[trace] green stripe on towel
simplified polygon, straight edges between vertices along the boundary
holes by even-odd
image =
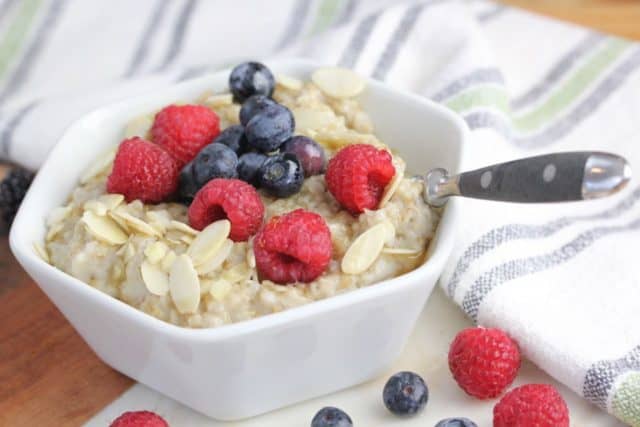
[[[35,21],[35,18],[42,5],[42,0],[23,0],[20,4],[20,8],[17,12],[13,20],[9,25],[0,42],[0,78],[4,76],[9,66],[23,45]]]

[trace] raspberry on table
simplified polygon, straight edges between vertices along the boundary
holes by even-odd
[[[121,142],[115,158],[112,171],[107,181],[107,192],[122,194],[128,202],[138,199],[146,203],[158,203],[166,200],[177,190],[179,173],[178,162],[165,150],[157,145],[138,137],[134,137]]]
[[[163,147],[175,158],[179,161],[182,166],[194,159],[202,148],[212,142],[220,134],[220,120],[216,113],[206,107],[198,105],[169,105],[156,114],[150,133],[153,142]]]
[[[109,427],[169,427],[169,424],[160,416],[150,411],[130,411],[122,414],[111,423]]]
[[[507,334],[499,329],[478,327],[464,329],[456,337],[450,346],[448,358],[450,370],[459,386],[468,394],[481,399],[494,398],[500,395],[515,379],[521,364],[521,358],[518,346]]]
[[[570,423],[569,411],[565,401],[558,391],[553,386],[546,384],[529,384],[514,389],[507,393],[493,409],[493,427],[569,427]]]
[[[283,215],[273,217],[257,235],[254,240],[254,251],[257,269],[262,280],[267,279],[279,284],[287,284],[299,282],[308,283],[320,276],[326,269],[331,259],[332,253],[331,233],[324,219],[318,214],[302,209],[298,209]]]
[[[341,149],[328,163],[325,176],[328,189],[338,202],[346,209],[353,214],[360,214],[366,209],[373,210],[377,208],[383,195],[385,188],[393,178],[396,172],[392,162],[392,157],[388,151],[376,148],[368,144],[354,144]]]
[[[245,241],[259,230],[262,224],[265,210],[262,200],[254,187],[238,179],[217,178],[210,181],[196,193],[195,197],[188,210],[189,225],[200,231],[213,222],[222,219],[228,219],[231,224],[230,239],[234,241]]]

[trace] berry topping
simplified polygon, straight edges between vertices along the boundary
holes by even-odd
[[[33,178],[33,173],[21,168],[13,168],[0,183],[0,219],[7,225],[11,225],[17,211],[30,185]]]
[[[261,153],[253,152],[242,154],[238,160],[237,172],[240,179],[257,187],[259,186],[258,173],[261,167],[267,159],[267,156]]]
[[[175,158],[181,162],[181,166],[192,160],[204,146],[208,145],[220,132],[219,119],[215,112],[203,106],[195,105],[169,105],[156,114],[151,130],[151,138],[153,142],[163,147]]]
[[[245,241],[251,236],[255,234],[262,225],[264,213],[264,206],[260,197],[254,187],[238,179],[230,179],[218,178],[210,181],[197,193],[188,211],[189,224],[197,230],[201,230],[211,223],[221,219],[228,219],[231,224],[230,239],[234,241]]]
[[[376,148],[367,144],[353,144],[342,149],[328,162],[325,178],[329,190],[340,204],[352,214],[362,213],[366,209],[373,210],[377,208],[387,185],[395,175],[395,169],[392,163],[392,158],[388,151]]]
[[[264,95],[253,95],[246,100],[242,105],[239,115],[240,120],[241,124],[245,126],[253,116],[264,111],[269,107],[278,104],[270,98]]]
[[[318,214],[301,209],[298,209],[283,215],[273,217],[257,235],[254,240],[254,250],[257,269],[262,280],[270,280],[279,284],[286,284],[300,282],[311,282],[325,271],[331,259],[332,253],[331,233],[324,219]]]
[[[249,145],[257,150],[267,153],[275,151],[288,139],[292,136],[295,128],[295,124],[294,117],[290,110],[282,105],[276,104],[253,116],[246,125],[245,134]]]
[[[269,69],[263,64],[256,62],[246,62],[236,66],[232,71],[229,78],[229,87],[236,101],[241,102],[253,95],[259,94],[267,96],[271,96],[275,87],[275,78]]]
[[[119,147],[114,162],[112,171],[107,182],[107,192],[123,194],[128,202],[138,199],[146,203],[158,203],[164,201],[176,191],[178,184],[179,169],[178,164],[174,158],[160,146],[151,143],[138,137],[123,140]]]
[[[169,427],[169,425],[161,416],[149,411],[133,411],[131,412],[125,412],[113,421],[110,425],[110,427]]]
[[[387,382],[383,391],[383,401],[388,410],[394,414],[400,416],[411,416],[416,414],[424,408],[428,400],[428,389],[426,384],[422,378],[416,373],[404,371],[394,374]]]
[[[181,197],[186,200],[192,199],[198,190],[208,182],[215,178],[233,178],[237,177],[237,169],[238,159],[236,153],[226,145],[216,143],[212,143],[201,150],[194,160],[186,165],[182,170],[180,174],[179,192]]]
[[[493,409],[493,427],[569,427],[569,411],[565,401],[555,388],[550,385],[542,384],[529,384],[514,389],[507,393]]]
[[[318,411],[312,420],[311,427],[352,427],[353,423],[350,417],[345,412],[338,408],[332,407],[325,407]]]
[[[268,157],[260,168],[258,176],[259,185],[270,195],[281,198],[288,197],[298,192],[301,188],[304,180],[304,176],[301,164],[295,155],[287,153]]]
[[[236,153],[240,154],[246,150],[247,142],[244,133],[244,127],[241,125],[232,125],[223,130],[213,142],[216,143],[223,144],[227,146]]]
[[[323,173],[326,161],[324,149],[314,140],[305,136],[294,136],[285,142],[281,148],[281,151],[294,154],[299,160],[304,170],[305,177],[316,175]]]
[[[477,327],[464,329],[456,337],[450,347],[448,359],[450,369],[454,378],[460,387],[470,395],[481,399],[494,398],[500,395],[514,380],[518,372],[521,361],[520,353],[517,344],[504,332],[498,329]]]
[[[449,418],[439,421],[434,427],[477,427],[476,423],[467,418]]]

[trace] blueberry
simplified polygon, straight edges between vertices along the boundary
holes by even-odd
[[[314,140],[305,136],[294,136],[285,142],[281,148],[281,152],[288,152],[296,155],[302,165],[306,177],[320,174],[324,171],[326,160],[324,149]]]
[[[288,139],[292,136],[295,127],[295,123],[293,115],[289,109],[281,105],[277,104],[268,107],[263,111],[257,114],[250,119],[245,128],[245,133],[249,146],[265,153],[271,152],[276,150]]]
[[[236,153],[224,144],[213,143],[204,147],[198,154],[194,160],[186,165],[182,170],[179,177],[179,193],[182,199],[186,201],[192,200],[198,190],[211,180],[215,178],[233,178],[237,177],[237,167],[238,159]]]
[[[246,100],[242,105],[239,115],[240,121],[242,125],[246,125],[253,116],[263,111],[268,107],[274,105],[278,104],[270,98],[264,95],[253,95]]]
[[[260,186],[268,193],[273,196],[281,198],[291,196],[299,191],[303,183],[304,177],[301,165],[295,155],[288,153],[269,156],[259,170],[258,178]]]
[[[275,85],[275,80],[271,71],[263,64],[256,62],[246,62],[236,66],[232,71],[229,78],[229,83],[230,89],[236,101],[241,102],[253,95],[259,94],[269,96],[273,93]]]
[[[400,372],[395,374],[389,379],[384,388],[383,395],[383,401],[388,410],[396,415],[403,416],[411,416],[421,411],[427,403],[428,397],[428,389],[423,379],[418,375],[412,372]]]
[[[466,418],[449,418],[439,421],[434,427],[477,427],[477,424],[470,420]]]
[[[226,128],[215,138],[213,142],[223,144],[227,146],[232,149],[235,153],[239,154],[245,151],[247,144],[246,139],[244,133],[244,127],[240,125],[234,125]]]
[[[178,192],[180,200],[186,204],[190,204],[200,187],[196,183],[193,177],[193,163],[191,162],[184,166],[180,173],[179,178],[179,185]]]
[[[253,152],[249,152],[240,156],[238,160],[237,172],[240,179],[255,186],[259,186],[258,177],[258,172],[260,168],[267,159],[267,156],[261,153]]]
[[[343,411],[341,409],[333,407],[325,407],[316,413],[311,423],[311,427],[352,427],[353,425],[351,418]]]

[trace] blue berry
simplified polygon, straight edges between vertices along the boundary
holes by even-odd
[[[306,177],[320,174],[324,171],[326,160],[324,149],[314,140],[305,136],[294,136],[285,142],[281,148],[281,152],[288,152],[296,155],[302,166]]]
[[[411,416],[421,411],[427,403],[428,397],[428,389],[423,379],[418,375],[412,372],[400,372],[395,374],[389,379],[384,388],[383,395],[383,401],[388,410],[396,415],[403,416]]]
[[[352,427],[353,425],[351,418],[343,411],[341,409],[333,407],[325,407],[318,411],[312,420],[311,427]]]
[[[261,167],[258,175],[259,185],[270,195],[281,198],[288,197],[298,192],[302,186],[304,178],[303,170],[299,161],[296,156],[289,153],[275,155],[268,158]]]
[[[179,183],[178,192],[180,200],[185,203],[190,204],[200,187],[196,184],[193,175],[193,163],[191,162],[184,166],[180,173],[179,178]]]
[[[223,144],[227,146],[232,149],[235,153],[239,154],[245,151],[247,144],[246,139],[244,133],[244,127],[240,125],[234,125],[226,128],[215,138],[213,142]]]
[[[229,78],[229,83],[230,89],[236,101],[242,102],[251,96],[258,94],[271,96],[274,90],[275,84],[275,80],[273,75],[269,69],[263,64],[256,62],[246,62],[236,66],[232,71]]]
[[[444,419],[438,422],[434,427],[477,427],[477,424],[470,420],[466,418],[447,418],[449,419]]]
[[[260,168],[267,159],[267,156],[261,153],[253,152],[249,152],[240,156],[238,160],[237,172],[240,179],[257,187],[259,186],[258,173]]]
[[[246,126],[250,119],[257,114],[264,111],[267,107],[278,104],[270,98],[264,95],[253,95],[246,100],[242,105],[241,110],[240,108],[239,118],[242,125]]]
[[[213,143],[204,147],[198,154],[194,160],[186,165],[182,170],[179,177],[179,193],[182,199],[186,201],[192,200],[198,190],[211,180],[215,178],[236,178],[238,159],[236,153],[226,145],[217,143]]]
[[[249,145],[259,151],[266,153],[272,152],[276,150],[287,140],[292,136],[295,128],[295,123],[293,115],[289,109],[281,105],[277,104],[267,108],[250,119],[245,128],[245,134]]]

